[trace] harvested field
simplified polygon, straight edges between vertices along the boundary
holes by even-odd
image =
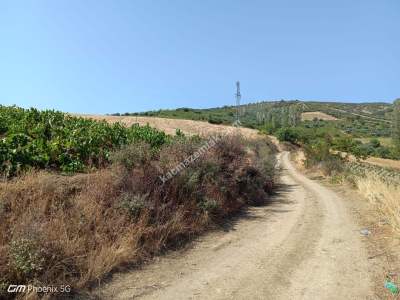
[[[322,112],[318,112],[318,111],[316,112],[308,112],[302,113],[302,119],[303,121],[308,120],[312,120],[316,118],[321,120],[334,121],[339,120],[333,116],[327,114]]]
[[[360,161],[362,162],[381,167],[394,169],[396,170],[400,170],[400,160],[384,159],[385,158],[373,157],[368,157],[365,159],[361,159]],[[336,153],[336,154],[340,152],[342,157],[343,157],[347,156],[350,161],[355,162],[359,160],[354,156],[354,155],[341,151],[332,151],[332,153]]]
[[[186,134],[191,135],[197,134],[201,136],[207,136],[215,134],[229,134],[238,133],[238,132],[247,138],[256,139],[261,137],[257,130],[246,128],[237,128],[232,126],[211,124],[207,122],[187,120],[177,119],[172,119],[152,117],[120,116],[87,115],[77,115],[85,118],[89,118],[97,120],[105,120],[110,123],[119,122],[123,123],[129,126],[136,123],[143,125],[149,124],[151,126],[164,131],[169,134],[175,134],[177,128]]]
[[[366,159],[365,162],[382,167],[395,169],[400,170],[400,161],[398,160],[387,159],[375,157],[370,157]]]

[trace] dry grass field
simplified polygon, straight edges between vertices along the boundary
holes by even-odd
[[[316,112],[306,112],[302,113],[302,119],[303,121],[307,120],[311,120],[310,121],[316,118],[321,120],[334,121],[339,120],[333,116],[327,114],[322,112],[318,112],[318,111]]]
[[[83,117],[98,120],[105,120],[110,123],[119,122],[123,123],[128,126],[137,123],[141,125],[149,124],[151,126],[164,131],[168,134],[175,134],[177,128],[186,134],[191,135],[197,134],[201,136],[207,136],[215,134],[234,134],[239,133],[247,138],[256,139],[260,137],[260,135],[257,130],[246,128],[237,128],[232,126],[211,124],[207,122],[178,119],[172,119],[152,117],[120,116],[87,115],[77,115]]]
[[[394,160],[381,158],[375,157],[370,157],[366,159],[365,162],[382,167],[395,169],[400,170],[400,161],[398,160]]]

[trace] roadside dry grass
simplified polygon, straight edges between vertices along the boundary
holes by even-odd
[[[237,136],[225,136],[199,159],[165,183],[160,180],[159,176],[166,173],[199,148],[204,141],[196,139],[176,139],[174,143],[163,147],[159,152],[153,154],[145,143],[128,146],[113,156],[113,165],[89,174],[64,176],[43,172],[35,172],[0,183],[0,299],[13,296],[4,292],[9,284],[33,284],[41,286],[71,285],[75,293],[85,291],[90,285],[101,280],[109,273],[130,266],[139,264],[164,250],[177,247],[204,231],[223,222],[224,218],[231,216],[247,205],[256,205],[267,200],[273,186],[273,170],[274,158],[272,147],[265,143],[254,144],[251,152],[244,147],[250,143]]]
[[[364,176],[360,177],[356,177],[355,182],[359,192],[372,202],[372,204],[377,208],[381,215],[384,219],[393,229],[396,233],[400,235],[400,189],[399,185],[395,185],[387,183],[382,176],[372,172],[367,172]]]
[[[358,193],[364,196],[364,198],[369,200],[371,211],[367,217],[363,216],[364,219],[369,219],[369,228],[373,236],[370,240],[370,244],[374,244],[369,247],[371,254],[370,259],[381,257],[380,262],[382,270],[382,275],[378,282],[376,289],[380,291],[380,295],[385,295],[386,299],[400,299],[400,295],[391,294],[387,290],[383,288],[383,283],[387,280],[395,283],[400,287],[400,206],[400,185],[387,182],[384,177],[374,172],[369,171],[363,176],[356,177],[354,182],[357,188]]]

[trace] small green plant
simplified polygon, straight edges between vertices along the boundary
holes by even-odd
[[[11,241],[9,253],[12,267],[14,268],[16,272],[25,277],[28,277],[36,273],[40,272],[43,268],[45,263],[45,259],[41,250],[36,242],[26,238],[22,238]]]
[[[185,134],[178,128],[177,128],[175,133],[177,137],[185,137]]]
[[[198,207],[204,211],[206,212],[213,213],[217,211],[219,207],[219,205],[217,201],[216,200],[205,197],[198,203]]]
[[[119,203],[120,208],[124,210],[128,213],[130,217],[134,218],[134,219],[138,217],[142,211],[146,206],[146,201],[148,197],[149,193],[143,194],[138,194],[126,193],[121,196]]]

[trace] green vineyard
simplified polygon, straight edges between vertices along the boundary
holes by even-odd
[[[109,161],[110,153],[124,145],[135,142],[144,141],[150,144],[154,148],[158,148],[169,140],[168,135],[149,126],[141,126],[135,124],[128,128],[119,123],[110,124],[104,121],[96,121],[73,116],[57,111],[50,110],[40,111],[34,108],[26,109],[13,106],[12,107],[0,106],[0,172],[3,176],[10,177],[30,168],[41,169],[52,169],[64,172],[77,172],[92,168],[96,168],[106,165]]]

